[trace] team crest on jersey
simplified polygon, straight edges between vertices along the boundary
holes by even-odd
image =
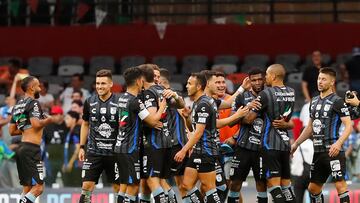
[[[320,120],[319,119],[315,119],[313,122],[313,130],[315,134],[319,134],[321,132],[322,124]]]
[[[325,103],[324,109],[325,111],[329,111],[331,106],[332,105],[326,104]]]
[[[106,108],[104,107],[102,108],[100,108],[100,114],[106,114]]]
[[[320,110],[321,108],[321,104],[319,104],[316,106],[316,110]]]
[[[112,129],[110,125],[106,123],[102,123],[99,127],[95,127],[95,130],[102,136],[106,138],[109,138],[110,137],[112,132],[114,132],[114,131],[113,127]]]
[[[254,132],[261,133],[263,126],[263,120],[259,118],[258,118],[254,120],[253,125],[253,129],[256,131]]]
[[[110,109],[110,113],[113,115],[115,115],[117,110],[117,107],[111,107]]]

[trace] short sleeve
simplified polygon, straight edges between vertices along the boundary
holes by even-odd
[[[341,117],[343,117],[350,116],[350,112],[348,107],[343,99],[339,99],[335,101],[333,107],[334,111]]]
[[[29,118],[34,118],[41,119],[42,117],[42,112],[39,101],[35,100],[33,100],[29,105],[27,110],[28,112]]]
[[[145,90],[144,93],[144,104],[147,109],[151,107],[157,107],[157,100],[156,95],[154,95],[151,91],[147,90]]]
[[[198,104],[195,110],[195,112],[194,119],[195,123],[200,124],[206,124],[210,118],[209,118],[210,116],[209,112],[211,111],[210,106],[205,103],[201,103],[199,104]]]
[[[82,119],[85,121],[89,121],[90,114],[90,110],[88,98],[86,101],[85,99],[83,110],[83,114]]]
[[[244,106],[244,98],[243,94],[238,94],[236,98],[235,99],[235,100],[232,105],[232,109],[233,111],[237,111],[237,109],[238,109],[242,106]]]
[[[148,116],[150,115],[149,111],[146,109],[144,104],[143,103],[140,99],[135,99],[133,103],[133,105],[140,119],[143,120]]]

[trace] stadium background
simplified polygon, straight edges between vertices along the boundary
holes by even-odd
[[[0,0],[0,66],[6,66],[9,59],[15,58],[22,62],[22,67],[26,67],[32,75],[38,76],[41,80],[49,82],[49,93],[57,97],[70,81],[71,77],[74,73],[84,74],[84,88],[91,89],[97,69],[104,67],[112,69],[118,93],[123,89],[124,81],[121,74],[126,68],[146,62],[158,64],[162,68],[168,68],[172,74],[172,87],[186,96],[185,83],[190,72],[205,69],[221,69],[227,73],[229,91],[239,86],[248,69],[254,66],[265,68],[272,63],[282,63],[288,71],[287,84],[297,91],[297,101],[296,110],[300,111],[305,102],[301,89],[302,72],[311,64],[311,53],[315,50],[320,50],[323,54],[323,65],[335,68],[339,73],[337,91],[341,96],[350,86],[341,76],[339,67],[352,57],[352,48],[360,44],[360,2],[355,0],[255,0],[194,0],[190,1],[176,0],[52,0]],[[1,189],[0,202],[6,202],[10,194],[17,194],[16,189]],[[359,185],[355,183],[351,186],[353,202],[359,202],[360,193],[357,189]],[[249,186],[245,188],[246,193],[255,195],[251,177],[248,181]],[[6,90],[1,90],[0,105],[5,105]],[[10,142],[4,127],[2,137],[4,141]],[[66,202],[59,198],[53,202]],[[73,190],[63,189],[70,194]],[[252,202],[249,198],[244,202]],[[54,189],[54,193],[61,193]]]

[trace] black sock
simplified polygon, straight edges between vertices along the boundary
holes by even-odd
[[[267,203],[268,201],[267,192],[258,192],[257,195],[257,203]]]
[[[226,189],[224,190],[217,189],[217,193],[221,201],[221,202],[225,202],[227,195],[227,190]]]
[[[91,203],[91,193],[92,193],[91,191],[83,190],[82,189],[81,195],[79,201],[79,203]]]
[[[347,190],[346,192],[345,192],[341,194],[339,194],[340,202],[341,203],[350,203],[350,198]]]
[[[167,203],[169,202],[169,198],[168,194],[165,194],[164,192],[165,200]]]
[[[222,202],[218,194],[216,189],[212,189],[214,190],[211,190],[207,192],[206,193],[206,203],[220,203]]]
[[[310,196],[311,200],[311,203],[324,203],[324,197],[322,193],[315,195],[311,194]]]
[[[168,191],[168,202],[171,203],[177,203],[177,200],[175,192],[172,188],[169,190]]]
[[[269,191],[271,195],[273,198],[274,203],[286,203],[280,187],[273,187],[269,189]]]
[[[228,203],[237,203],[239,202],[239,198],[240,192],[230,191],[232,190],[230,190],[227,200]]]
[[[139,203],[150,203],[150,200],[145,200],[141,199],[140,198]]]
[[[296,200],[294,192],[291,186],[291,185],[287,186],[282,187],[282,192],[285,199],[285,202],[288,203],[296,203]]]
[[[23,197],[20,201],[20,203],[34,203],[26,197]]]
[[[200,191],[199,192],[198,188],[195,187],[189,191],[184,199],[185,201],[185,199],[190,202],[197,203],[203,203],[203,199],[202,199]]]
[[[163,191],[162,193],[160,193],[153,197],[154,198],[154,202],[157,203],[166,203],[165,195]]]
[[[125,201],[125,197],[124,194],[120,194],[120,192],[117,197],[117,203],[123,203]]]

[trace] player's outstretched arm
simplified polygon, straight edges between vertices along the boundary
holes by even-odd
[[[216,126],[217,128],[221,128],[226,126],[234,122],[239,122],[239,120],[247,114],[249,113],[249,108],[246,106],[241,106],[234,114],[229,117],[221,119],[217,119],[216,122]]]
[[[311,137],[313,129],[312,128],[312,121],[313,123],[312,119],[309,119],[308,125],[306,126],[297,140],[292,144],[290,152],[292,155],[297,149],[299,145],[300,147],[301,143],[302,143],[306,140]]]
[[[85,151],[84,147],[87,141],[87,137],[89,132],[89,122],[84,120],[82,123],[80,133],[80,143],[79,156],[78,156],[80,161],[84,161],[85,159]]]

